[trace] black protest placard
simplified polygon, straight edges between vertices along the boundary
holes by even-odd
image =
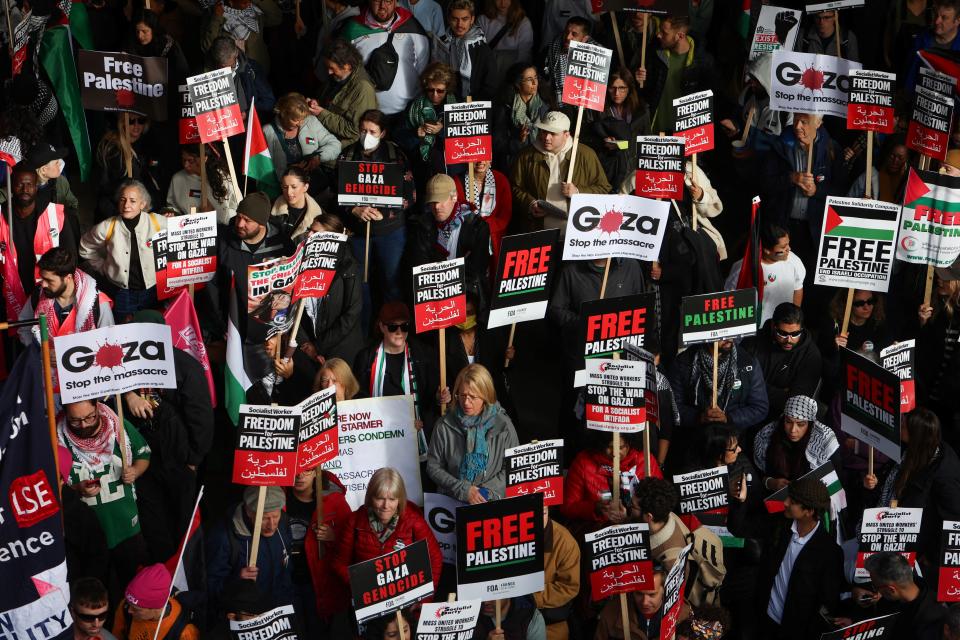
[[[210,72],[186,78],[200,138],[203,143],[226,139],[227,137],[244,132],[244,125],[239,105],[237,92],[232,69],[222,68]]]
[[[581,107],[603,112],[613,51],[594,44],[572,41],[567,52],[567,67],[563,85],[562,102],[574,106]]]
[[[488,101],[448,104],[444,105],[444,127],[445,131],[444,154],[446,164],[459,164],[471,162],[492,161],[493,157],[492,146],[492,103]]]
[[[673,482],[680,494],[680,514],[698,513],[718,510],[728,506],[728,488],[729,474],[726,465],[718,467],[710,468],[673,476]]]
[[[713,115],[714,97],[712,91],[707,90],[674,99],[672,103],[675,136],[683,138],[685,143],[684,152],[687,156],[712,150],[714,146],[714,128]]]
[[[896,373],[888,371],[878,364],[845,347],[841,350],[842,398],[841,430],[895,460],[900,460],[900,380]]]
[[[551,282],[560,262],[555,252],[560,229],[548,229],[540,231],[503,237],[488,320],[488,329],[514,323],[542,319],[546,312]]]
[[[643,347],[647,338],[652,335],[655,339],[656,323],[655,309],[656,299],[654,292],[629,296],[582,302],[579,317],[580,335],[584,345],[583,354],[586,359],[611,357],[625,349],[628,344]]]
[[[834,631],[821,634],[820,640],[874,640],[878,639],[891,640],[899,640],[893,636],[899,613],[891,614],[861,621]]]
[[[123,53],[103,52],[80,49],[78,54],[77,64],[80,78],[81,101],[84,109],[103,111],[124,111],[138,113],[157,121],[166,121],[168,99],[166,90],[167,76],[167,59],[163,57],[142,57]]]
[[[595,13],[619,11],[626,11],[643,12],[658,15],[687,15],[689,9],[687,0],[591,0],[592,10]]]
[[[190,96],[188,85],[179,85],[178,90],[180,97],[180,107],[178,127],[178,141],[180,145],[193,144],[198,144],[201,142],[194,111]]]
[[[544,551],[543,494],[536,493],[528,495],[461,507],[456,511],[457,547],[457,591],[459,599],[504,599],[542,591],[544,587]]]
[[[919,86],[915,88],[913,109],[911,119],[908,126],[906,142],[907,147],[923,155],[943,161],[946,157],[954,103],[952,94],[948,95],[931,92]]]
[[[587,428],[602,431],[625,433],[636,433],[643,430],[646,418],[645,408],[646,364],[635,360],[618,360],[602,358],[586,360],[585,420]]]
[[[847,119],[847,128],[854,130],[860,130],[884,133],[892,133],[894,129],[894,98],[896,74],[870,70],[854,70],[851,74],[851,88],[848,96]]]
[[[684,199],[684,139],[680,137],[637,136],[637,164],[635,190],[635,195],[647,198],[660,198],[680,200]]]
[[[937,600],[941,602],[955,602],[960,601],[960,522],[954,521],[944,521],[942,531],[940,548],[941,552],[940,559]]]
[[[297,640],[295,613],[292,605],[276,608],[252,619],[244,620],[229,620],[230,636],[232,640]]]
[[[917,81],[917,86],[934,93],[949,96],[953,95],[956,84],[956,79],[949,75],[924,66],[920,66]]]
[[[297,473],[309,470],[336,457],[338,453],[338,428],[336,397],[336,387],[333,385],[317,392],[298,404],[301,416],[298,438],[297,465]]]
[[[537,442],[510,448],[505,451],[505,467],[507,472],[506,489],[506,497],[522,496],[537,493],[543,494],[545,506],[551,506],[563,503],[563,439],[556,439]]]
[[[359,623],[384,616],[430,597],[434,591],[433,578],[428,549],[426,540],[419,540],[410,545],[375,558],[349,566],[350,584],[356,618]]]
[[[864,510],[859,539],[859,544],[856,562],[856,577],[865,578],[870,575],[865,566],[865,561],[872,554],[882,552],[893,552],[902,555],[910,566],[914,565],[919,545],[918,540],[923,510],[922,508],[905,508],[881,507]]]
[[[913,410],[916,406],[915,373],[916,343],[915,338],[901,342],[896,343],[880,351],[880,362],[884,369],[896,373],[900,380],[901,398],[901,413],[905,414]]]
[[[584,535],[590,566],[589,576],[592,600],[598,601],[614,595],[636,591],[647,591],[653,588],[653,562],[650,550],[649,527],[645,522],[612,526]]]
[[[293,290],[293,299],[324,297],[328,293],[337,268],[340,252],[346,241],[346,235],[334,232],[313,233],[304,241],[302,251],[302,258]]]
[[[654,355],[645,349],[632,345],[628,345],[622,357],[627,360],[642,361],[645,365],[644,404],[645,418],[648,425],[654,427],[659,427],[659,402],[656,364]]]
[[[403,168],[397,163],[392,163],[342,160],[337,163],[338,173],[338,204],[344,206],[359,206],[368,205],[376,207],[390,207],[401,208],[403,204]]]
[[[299,407],[262,406],[258,405],[240,405],[232,481],[237,484],[263,486],[293,486],[297,470],[297,460],[298,440],[301,418]]]
[[[756,288],[749,288],[715,293],[684,297],[682,303],[682,339],[684,345],[699,344],[755,334],[757,329],[756,304]]]
[[[414,290],[414,314],[417,333],[454,326],[466,319],[465,282],[465,266],[463,257],[451,260],[417,266],[413,268]]]

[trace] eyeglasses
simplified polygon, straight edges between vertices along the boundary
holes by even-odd
[[[81,613],[74,610],[72,612],[74,617],[84,622],[91,623],[98,621],[106,621],[108,616],[107,609],[99,613]]]
[[[147,118],[141,117],[137,118],[130,118],[129,122],[130,122],[131,125],[143,125],[147,124]]]
[[[82,418],[67,418],[66,421],[68,425],[73,427],[90,426],[96,424],[99,420],[99,412],[95,410],[95,412]]]
[[[611,86],[609,90],[615,93],[627,92],[630,89],[626,86]]]
[[[433,88],[429,88],[424,91],[429,94],[446,94],[447,90],[445,89]]]
[[[467,402],[473,402],[482,400],[481,396],[477,396],[472,394],[461,393],[456,396],[461,400]]]
[[[779,329],[775,329],[777,336],[783,339],[797,339],[802,336],[804,330],[802,329],[796,331],[790,332],[785,332]]]
[[[403,323],[393,323],[385,324],[386,329],[390,333],[394,333],[399,331],[405,333],[409,333],[409,324],[405,322]]]
[[[330,377],[321,377],[320,382],[324,387],[328,387],[337,383],[336,378]]]
[[[730,452],[736,452],[742,449],[741,448],[738,442],[731,447],[726,448],[725,451]]]
[[[866,306],[874,306],[876,303],[876,298],[872,297],[870,298],[861,300],[857,300],[853,302],[853,307],[860,308]]]

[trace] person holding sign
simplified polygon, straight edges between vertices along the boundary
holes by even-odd
[[[954,0],[933,0],[932,5],[934,18],[923,31],[910,39],[909,55],[903,60],[893,62],[906,65],[909,70],[905,84],[906,90],[912,92],[916,84],[919,68],[923,66],[923,62],[917,54],[922,51],[932,49],[940,49],[954,51],[960,50],[960,38],[957,37],[960,32],[960,7]]]
[[[661,614],[665,597],[664,586],[667,572],[661,564],[655,563],[653,574],[653,584],[651,589],[635,591],[627,595],[629,604],[628,613],[629,637],[637,639],[647,638],[653,640],[660,638],[660,631],[662,620]],[[598,618],[598,623],[593,640],[620,640],[626,637],[623,626],[621,607],[621,600],[613,598],[606,602]],[[687,606],[685,613],[690,613]],[[684,612],[680,618],[685,618]]]
[[[567,60],[570,42],[595,43],[591,35],[593,25],[587,17],[574,15],[567,20],[562,34],[550,40],[546,34],[542,34],[545,41],[550,42],[546,46],[546,53],[544,63],[545,78],[550,84],[555,95],[554,106],[558,106],[562,103],[563,87],[568,65]],[[546,14],[550,13],[549,9]]]
[[[650,125],[650,114],[648,105],[639,97],[633,75],[625,68],[611,70],[607,87],[607,98],[604,112],[598,112],[591,109],[586,115],[586,127],[583,137],[583,142],[591,146],[597,153],[610,185],[620,185],[630,176],[635,174],[634,168],[636,156],[636,137],[648,133]]]
[[[506,486],[505,450],[519,445],[517,434],[511,420],[497,400],[492,378],[486,368],[478,364],[470,364],[457,375],[453,391],[457,401],[455,407],[437,422],[430,440],[426,465],[427,474],[437,485],[439,492],[471,505],[504,498]],[[447,403],[451,401],[449,390],[443,389],[440,402]]]
[[[208,198],[207,205],[216,209],[218,223],[225,224],[234,216],[238,200],[234,193],[227,169],[213,153],[207,156],[206,176],[207,184],[202,185],[199,145],[182,145],[180,155],[182,169],[172,177],[166,196],[166,204],[161,213],[171,211],[176,215],[190,214],[192,210],[201,211],[205,210],[201,198],[201,191],[205,189]],[[218,165],[215,170],[211,165]]]
[[[895,603],[893,609],[900,613],[890,637],[924,639],[941,637],[947,610],[937,600],[937,591],[924,581],[918,584],[914,577],[913,567],[901,554],[887,551],[872,554],[864,561],[873,586],[883,599]]]
[[[466,190],[470,184],[465,176],[455,176],[458,201],[464,201],[472,205],[474,211],[487,225],[489,229],[492,253],[490,264],[492,269],[495,270],[499,257],[502,240],[511,221],[513,200],[510,183],[506,175],[492,168],[491,163],[487,161],[473,162],[474,175],[471,194],[467,195]]]
[[[549,104],[540,97],[539,91],[540,75],[538,67],[532,64],[527,66],[518,65],[514,69],[510,78],[510,84],[503,102],[494,102],[494,129],[497,133],[493,138],[494,163],[498,170],[508,172],[520,150],[532,142],[536,135],[535,123],[542,119],[549,110]]]
[[[801,34],[794,50],[807,53],[829,55],[836,55],[850,61],[859,62],[860,58],[856,35],[852,30],[838,30],[837,11],[831,10],[815,13],[810,16],[811,24],[805,33]],[[836,42],[836,38],[840,39],[839,50]]]
[[[538,609],[520,605],[527,604],[522,597],[497,600],[483,601],[479,618],[472,637],[476,640],[504,640],[508,639],[529,640],[545,640],[547,636],[545,621],[541,613]],[[499,618],[497,618],[497,605],[499,605]]]
[[[917,335],[917,360],[928,364],[918,368],[918,383],[921,389],[926,389],[928,404],[937,412],[944,424],[952,424],[956,413],[960,407],[960,378],[957,374],[960,369],[960,349],[957,344],[956,329],[960,307],[960,264],[956,263],[948,268],[935,268],[935,290],[931,305],[921,305],[918,314],[920,329]],[[952,440],[956,446],[960,440]]]
[[[444,157],[444,105],[458,102],[457,91],[457,76],[453,68],[441,62],[433,62],[426,68],[420,78],[421,94],[411,101],[404,113],[403,123],[396,133],[397,142],[412,159],[417,185],[423,185],[434,174],[445,172],[446,168]]]

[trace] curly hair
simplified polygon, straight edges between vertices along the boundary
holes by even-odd
[[[449,93],[453,91],[456,85],[457,79],[457,74],[452,67],[440,62],[434,62],[427,66],[420,78],[421,88],[425,91],[430,84],[443,84]]]
[[[291,92],[281,97],[275,104],[273,111],[281,126],[286,127],[293,121],[305,119],[310,113],[306,98],[301,93]]]
[[[664,479],[651,477],[639,479],[635,486],[634,496],[641,513],[650,513],[655,522],[666,522],[678,499],[677,491],[671,483]]]

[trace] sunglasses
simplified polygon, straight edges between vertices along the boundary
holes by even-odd
[[[776,335],[783,339],[798,338],[803,334],[803,329],[791,332],[786,332],[776,329]]]
[[[859,308],[866,306],[874,306],[876,303],[876,298],[872,297],[870,298],[861,300],[857,300],[853,302],[853,306]]]
[[[403,322],[405,323],[394,323],[384,324],[389,333],[394,333],[400,331],[405,333],[409,333],[409,323]]]
[[[106,621],[108,614],[106,610],[100,613],[81,613],[74,611],[72,611],[74,617],[86,623],[92,623],[96,621]]]
[[[129,121],[131,125],[143,125],[147,124],[147,119],[142,117],[138,118],[130,118],[130,120]]]

